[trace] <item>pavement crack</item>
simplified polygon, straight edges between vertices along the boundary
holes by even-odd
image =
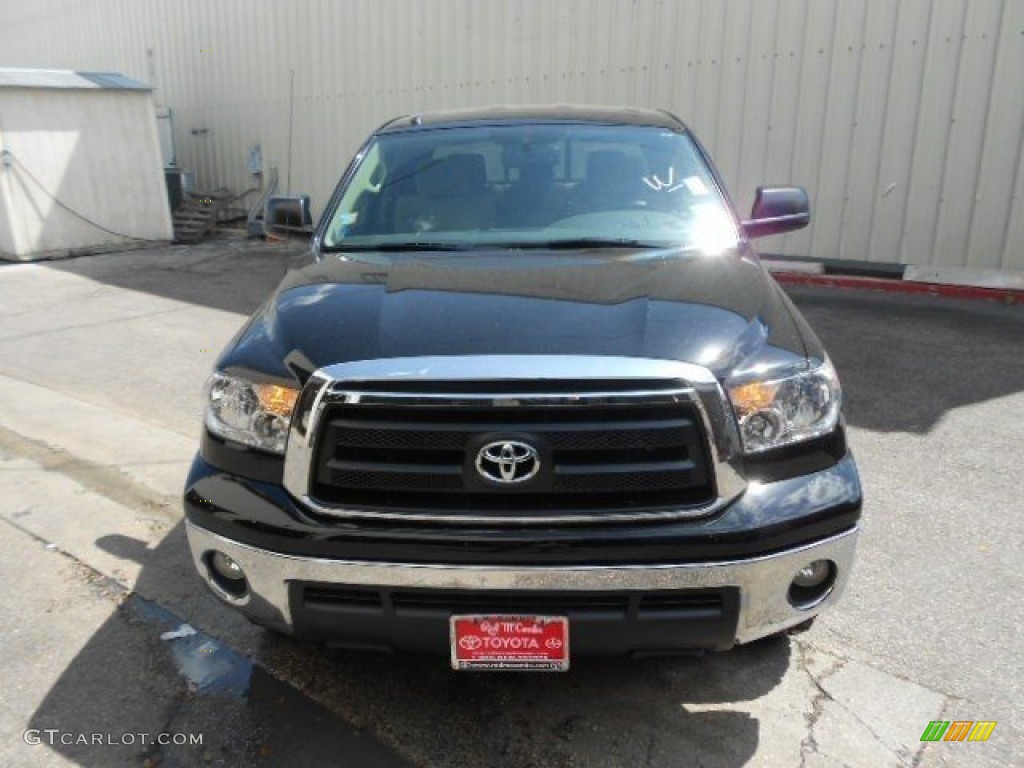
[[[657,733],[652,732],[649,738],[646,751],[646,760],[645,764],[648,768],[652,768],[655,766],[654,757],[655,749],[657,745]]]
[[[827,628],[825,632],[838,640],[837,644],[847,648],[846,655],[847,660],[853,660],[870,667],[890,677],[928,690],[940,695],[957,700],[963,699],[945,690],[924,684],[914,677],[898,670],[888,668],[883,664],[870,660],[870,653],[856,641],[853,635],[840,632],[832,628]]]
[[[846,657],[833,656],[834,662],[823,672],[816,674],[810,669],[807,659],[812,649],[808,646],[794,641],[798,651],[798,667],[808,678],[816,690],[812,703],[811,711],[806,717],[809,732],[801,744],[801,768],[805,766],[808,755],[819,753],[819,746],[814,735],[814,729],[823,714],[826,704],[830,702],[841,708],[865,728],[877,743],[883,747],[902,764],[912,766],[914,762],[908,762],[908,758],[914,758],[891,747],[875,729],[856,712],[835,697],[824,687],[824,683],[846,666],[850,659]]]
[[[0,517],[0,525],[6,525],[24,535],[65,560],[69,563],[77,579],[83,584],[93,588],[99,597],[112,600],[120,607],[133,593],[131,589],[103,573],[64,549],[8,518]]]
[[[811,702],[811,710],[804,716],[807,727],[807,734],[801,742],[800,749],[800,768],[805,768],[808,759],[811,755],[820,754],[819,747],[814,730],[823,714],[827,702],[835,700],[829,692],[823,687],[822,682],[837,672],[847,663],[847,659],[836,656],[833,664],[823,673],[816,675],[810,669],[808,663],[808,648],[798,642],[793,641],[798,651],[797,666],[808,678],[816,690]]]
[[[951,706],[954,701],[964,701],[959,697],[946,695],[939,713],[935,719],[942,721],[947,719],[947,714],[950,710]],[[919,746],[912,756],[910,764],[910,768],[918,768],[923,760],[926,748],[930,742],[921,741]]]
[[[190,698],[190,694],[186,688],[175,695],[167,708],[167,713],[159,730],[160,736],[168,736],[173,733],[172,729],[182,712],[187,702]],[[159,739],[155,739],[152,744],[139,756],[144,757],[143,764],[144,768],[161,765],[164,761],[163,745],[159,744]]]

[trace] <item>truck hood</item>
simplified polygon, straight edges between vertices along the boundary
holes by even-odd
[[[677,360],[705,365],[721,378],[756,365],[760,370],[792,365],[806,357],[805,341],[787,299],[750,251],[711,255],[673,250],[600,250],[325,254],[290,271],[265,305],[254,315],[221,356],[217,369],[234,369],[276,379],[300,379],[317,368],[336,363],[391,357],[503,354],[606,355]]]

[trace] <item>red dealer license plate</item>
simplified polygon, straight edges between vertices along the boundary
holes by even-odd
[[[453,669],[563,671],[569,668],[569,648],[568,619],[564,617],[506,615],[463,615],[450,618],[451,656]]]

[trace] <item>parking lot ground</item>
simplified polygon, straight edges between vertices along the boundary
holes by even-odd
[[[443,658],[327,652],[265,633],[219,605],[190,571],[177,497],[198,434],[201,386],[215,355],[288,267],[288,246],[218,239],[197,246],[114,254],[46,264],[0,266],[0,572],[8,595],[0,622],[0,761],[14,765],[348,764],[478,766],[498,760],[507,765],[1012,766],[1020,763],[1024,680],[1020,667],[1019,559],[1024,527],[1019,450],[1024,420],[1024,309],[994,304],[819,288],[792,288],[790,293],[825,342],[844,380],[850,436],[866,485],[864,528],[853,580],[842,603],[805,633],[693,659],[582,659],[564,676],[452,674]],[[25,744],[26,728],[92,733],[202,732],[203,748]],[[997,720],[989,742],[921,744],[922,731],[933,719]],[[172,640],[159,638],[184,622],[201,634]]]
[[[161,640],[162,633],[179,631],[185,621],[101,573],[5,518],[0,523],[0,579],[20,588],[9,593],[0,625],[5,673],[4,707],[0,710],[0,760],[4,765],[165,766],[221,765],[287,766],[325,764],[329,755],[345,755],[352,765],[396,768],[409,764],[305,695],[202,631],[174,640]],[[1,471],[29,477],[45,470],[0,452]],[[64,498],[90,496],[62,486],[68,479],[58,478],[54,490]],[[90,500],[101,506],[113,503],[99,495]]]

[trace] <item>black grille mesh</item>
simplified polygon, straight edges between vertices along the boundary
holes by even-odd
[[[328,406],[321,424],[314,478],[314,496],[323,504],[365,509],[481,515],[515,512],[519,516],[575,515],[702,505],[713,497],[713,484],[699,415],[690,403],[582,403],[571,405],[478,405],[336,404]],[[474,468],[474,458],[483,442],[508,439],[523,441],[536,446],[542,457],[542,470],[536,478],[515,487],[483,482]]]

